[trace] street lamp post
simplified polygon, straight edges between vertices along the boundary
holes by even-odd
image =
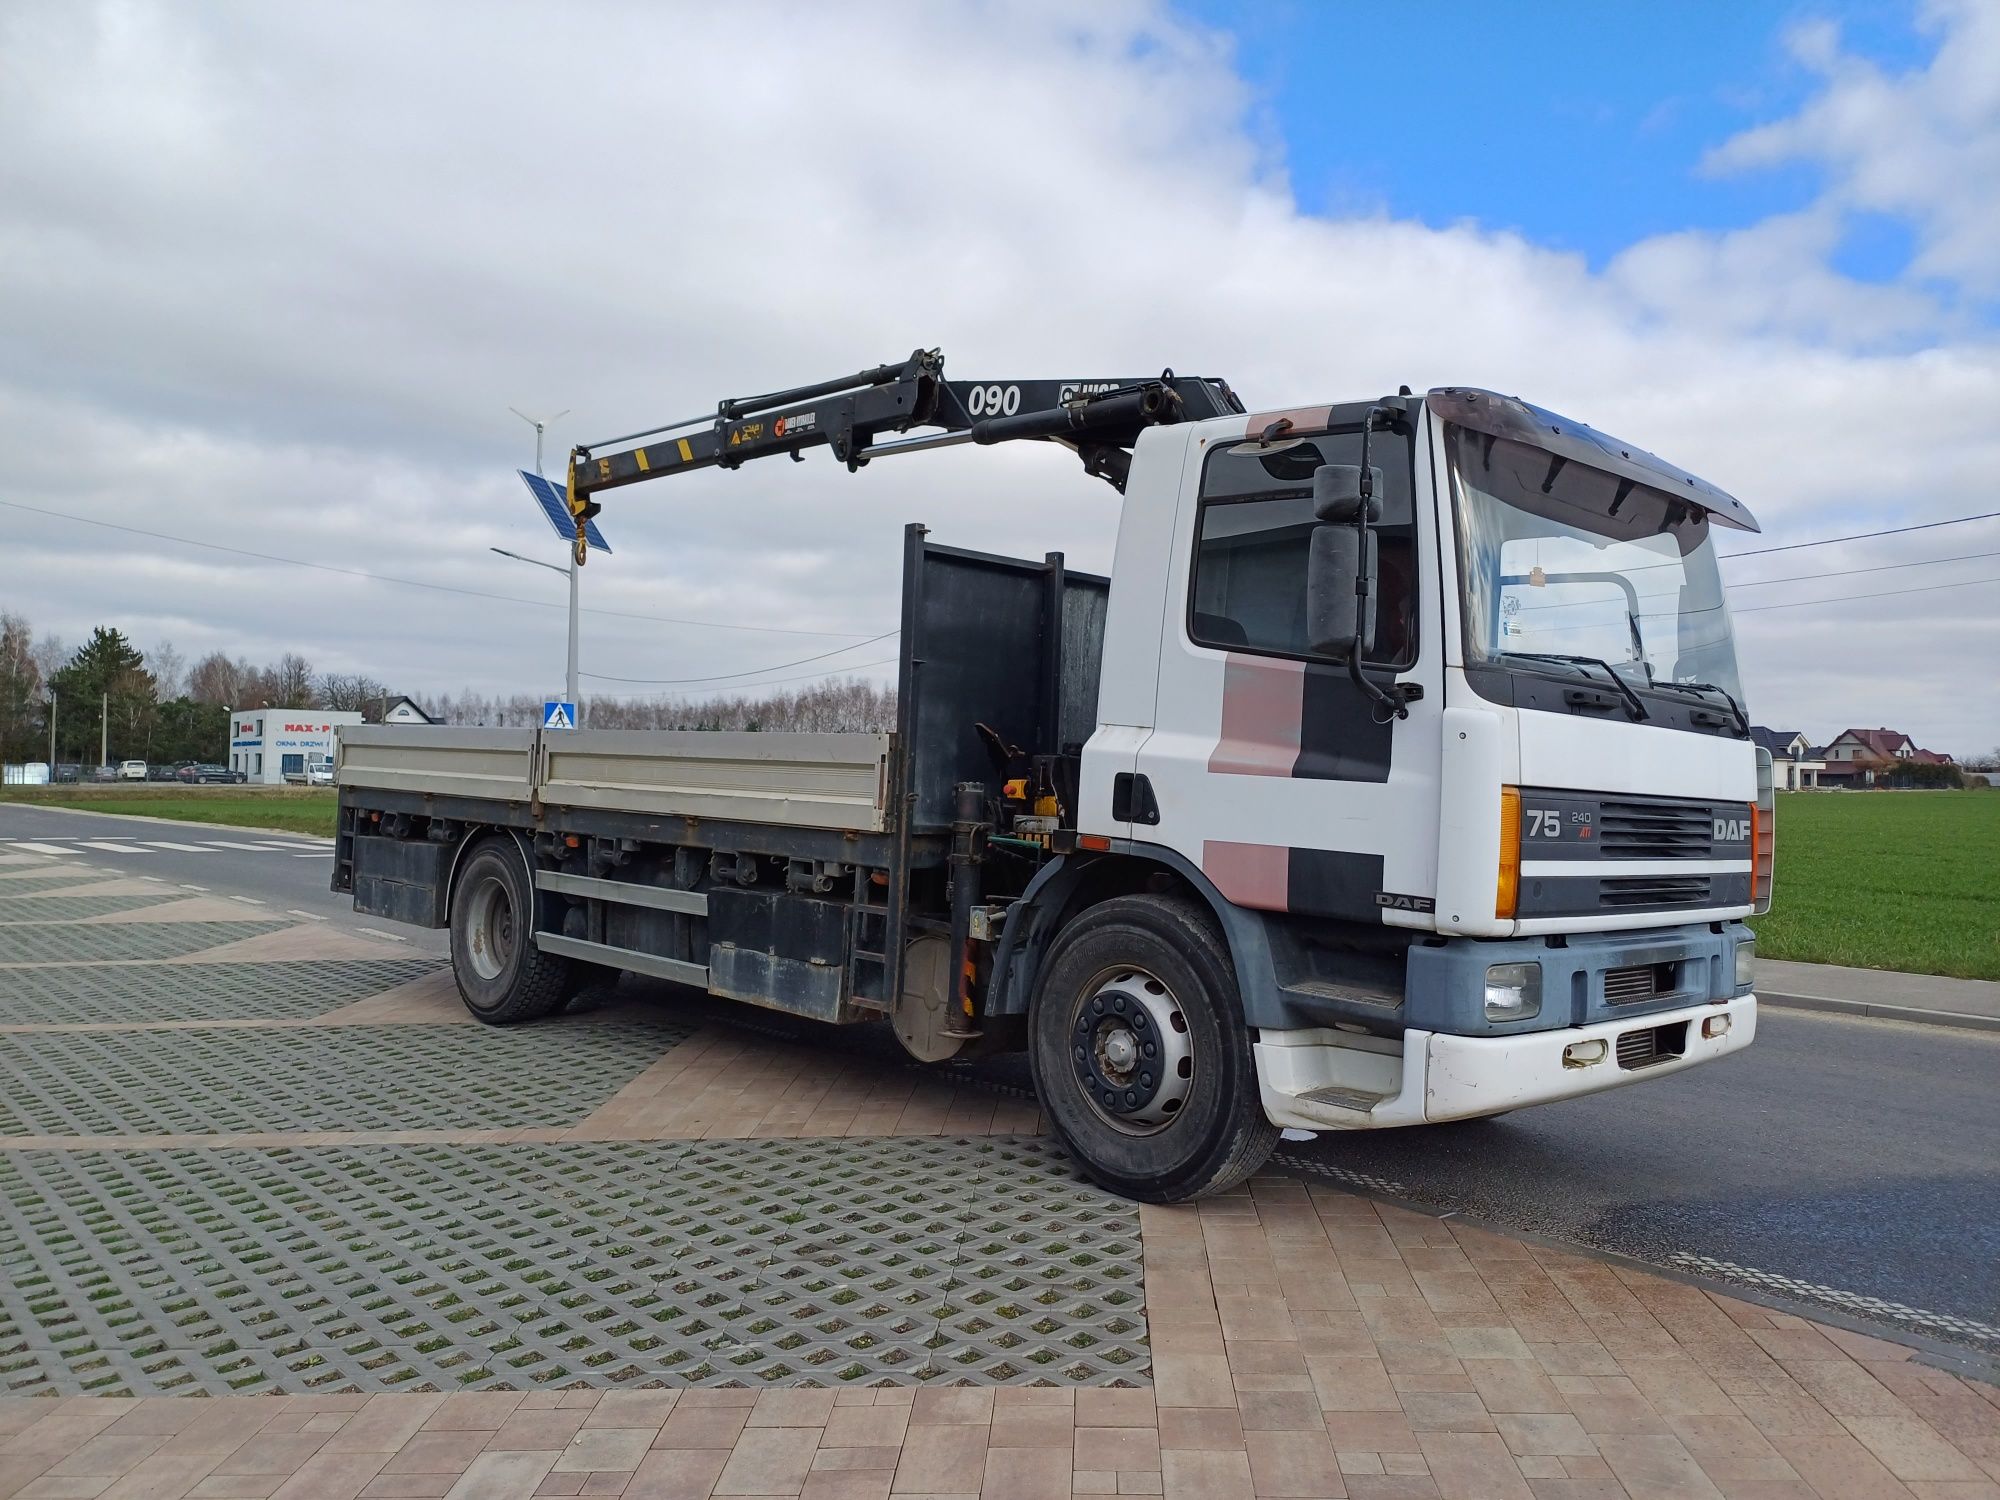
[[[568,569],[495,546],[490,551],[507,558],[568,575],[570,615],[566,680],[566,698],[573,703],[578,703],[578,609],[577,572],[573,559]]]
[[[579,705],[580,713],[578,656],[579,648],[579,569],[573,547],[567,569],[568,585],[568,623],[565,697],[570,703]],[[535,459],[535,473],[542,476],[543,435],[546,427],[568,413],[569,408],[545,419],[537,419],[510,406],[509,411],[534,427],[536,440]],[[491,550],[511,558],[560,571],[566,570],[496,547]]]

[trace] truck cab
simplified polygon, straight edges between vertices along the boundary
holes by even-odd
[[[1358,669],[1312,650],[1309,616],[1315,473],[1357,463],[1372,402],[1260,414],[1150,430],[1138,441],[1118,540],[1095,733],[1084,752],[1079,827],[1200,879],[1228,933],[1265,1111],[1274,1124],[1317,1131],[1472,1118],[1674,1071],[1746,1046],[1755,1034],[1750,913],[1769,894],[1769,797],[1748,732],[1711,530],[1749,520],[1739,502],[1629,445],[1492,392],[1452,389],[1398,402],[1369,440],[1379,504],[1371,632]]]

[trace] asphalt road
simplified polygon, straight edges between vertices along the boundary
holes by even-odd
[[[0,803],[0,852],[26,843],[43,846],[34,852],[61,851],[72,860],[137,876],[152,876],[187,889],[266,906],[275,911],[354,923],[407,939],[413,948],[440,953],[446,951],[443,936],[352,913],[350,898],[330,892],[332,841],[302,835]]]
[[[1753,1048],[1705,1068],[1487,1122],[1330,1136],[1280,1147],[1287,1166],[1365,1176],[1391,1195],[1466,1213],[1498,1224],[1813,1301],[2000,1355],[2000,1034],[1765,1007]],[[0,849],[24,839],[71,851],[79,860],[396,934],[421,951],[444,952],[443,936],[357,916],[327,889],[330,845],[298,836],[217,829],[0,804]],[[1025,1084],[1025,1068],[1010,1058],[976,1067],[996,1081]],[[270,842],[287,848],[216,847]],[[760,1011],[758,1024],[787,1024]]]

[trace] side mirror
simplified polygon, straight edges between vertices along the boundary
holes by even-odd
[[[1378,519],[1381,470],[1370,467],[1366,497],[1359,465],[1328,464],[1315,469],[1313,479],[1313,505],[1319,523],[1310,536],[1307,575],[1307,648],[1314,654],[1345,662],[1372,651],[1377,564],[1377,539],[1362,520],[1364,503],[1367,521]],[[1364,584],[1372,604],[1357,635],[1357,586]]]
[[[1361,470],[1358,465],[1325,464],[1315,468],[1313,476],[1313,502],[1316,519],[1326,523],[1354,523],[1358,514],[1362,497]],[[1381,518],[1380,497],[1383,477],[1382,470],[1371,466],[1369,473],[1368,500],[1368,519],[1371,523]]]
[[[1306,588],[1306,621],[1307,649],[1314,654],[1346,662],[1358,654],[1364,658],[1373,648],[1377,565],[1377,538],[1372,531],[1364,532],[1349,524],[1331,523],[1317,526],[1310,536]],[[1362,632],[1357,637],[1357,586],[1365,581],[1371,605],[1364,613]]]

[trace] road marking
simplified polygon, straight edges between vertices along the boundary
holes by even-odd
[[[294,854],[293,857],[303,859],[330,859],[334,857],[332,851],[313,851],[305,853]]]
[[[72,856],[80,852],[73,849],[39,842],[21,841],[14,844],[15,848],[29,852],[50,855]]]
[[[287,914],[293,915],[316,921],[325,921],[329,919],[324,915],[298,909],[287,909]]]
[[[250,843],[219,840],[208,841],[209,847],[253,852],[267,852],[267,846],[260,843]]]
[[[189,884],[180,884],[181,889],[205,893],[207,892],[209,888],[197,885]]]
[[[231,895],[229,899],[245,904],[260,905],[268,904],[261,899],[238,895]]]
[[[1673,1252],[1667,1261],[1676,1268],[1737,1282],[1875,1318],[1974,1341],[1990,1347],[2000,1346],[2000,1328],[1977,1320],[1914,1308],[1900,1303],[1812,1283],[1777,1273],[1687,1252]]]
[[[82,846],[103,851],[125,854],[142,854],[148,852],[146,849],[132,845],[102,840],[93,840],[89,841],[79,841]]]
[[[164,849],[185,852],[217,852],[208,846],[170,841],[160,841],[146,840],[141,842],[154,849]]]
[[[405,936],[384,932],[374,929],[363,927],[354,930],[363,935],[389,941],[399,942],[407,942],[408,940]]]

